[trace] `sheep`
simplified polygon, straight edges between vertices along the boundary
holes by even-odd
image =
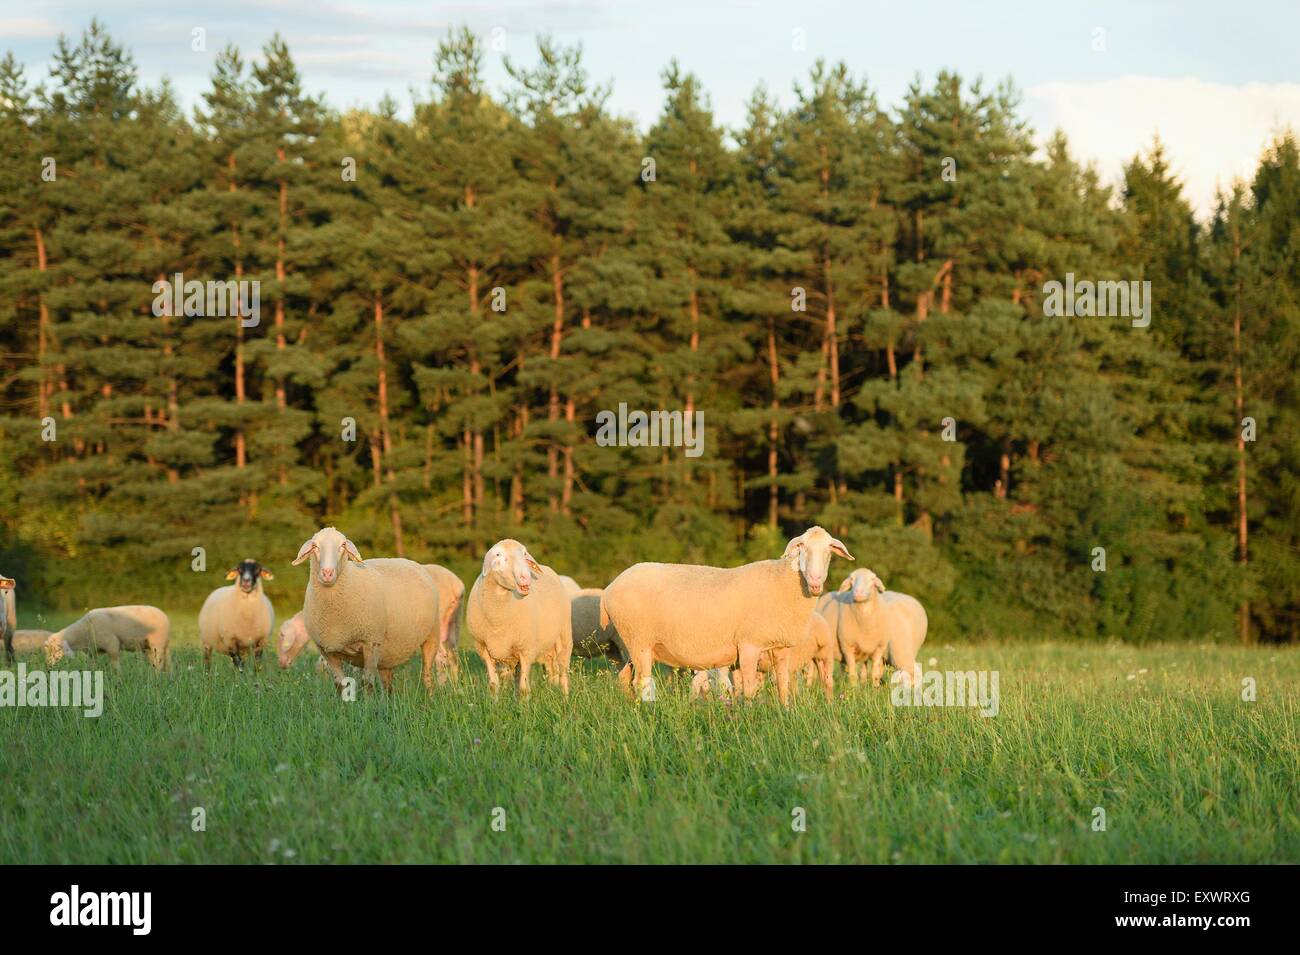
[[[566,575],[557,575],[567,594],[571,598],[579,594],[583,588],[578,584],[574,578]]]
[[[0,575],[0,621],[0,642],[3,642],[6,661],[10,663],[14,662],[14,636],[16,629],[16,614],[15,581],[11,578]]]
[[[422,677],[427,692],[433,692],[432,667],[439,645],[440,614],[438,592],[428,572],[416,562],[402,558],[374,558],[364,561],[355,545],[337,529],[326,526],[302,544],[293,565],[311,560],[302,613],[308,634],[319,649],[341,697],[347,687],[342,666],[346,662],[362,667],[367,685],[373,686],[378,674],[386,691],[391,690],[392,672],[420,650],[423,658]]]
[[[436,564],[422,565],[429,574],[438,592],[441,611],[441,620],[439,634],[439,648],[435,657],[439,685],[445,685],[449,676],[454,682],[459,676],[459,663],[458,650],[461,608],[465,592],[464,584],[456,574],[446,568]]]
[[[834,633],[826,619],[815,612],[809,618],[804,638],[791,649],[789,659],[789,668],[791,672],[805,671],[805,682],[811,684],[811,677],[814,670],[820,677],[825,697],[829,702],[834,696],[834,665],[841,655]],[[758,667],[763,674],[776,669],[775,651],[767,650],[760,657]]]
[[[534,662],[541,662],[547,670],[549,681],[568,696],[570,659],[573,651],[573,632],[569,597],[558,576],[550,568],[539,565],[521,542],[504,538],[486,551],[481,573],[474,583],[467,607],[467,620],[476,648],[486,667],[491,695],[495,698],[499,691],[498,664],[518,667],[518,693],[524,697],[530,692],[530,671]]]
[[[844,581],[837,592],[825,595],[818,603],[817,610],[832,627],[852,685],[859,684],[857,662],[870,657],[872,685],[880,686],[886,660],[900,672],[904,681],[920,680],[920,672],[916,662],[917,653],[926,636],[928,621],[924,607],[911,596],[886,590],[880,578],[870,570],[863,568],[854,571]]]
[[[13,646],[16,653],[32,653],[40,651],[47,639],[52,635],[52,631],[41,629],[21,629],[15,631],[13,637]]]
[[[774,649],[778,690],[783,705],[789,701],[789,649],[803,639],[833,555],[853,560],[844,544],[816,525],[789,542],[781,558],[730,568],[640,562],[624,571],[605,589],[601,603],[601,624],[613,621],[631,659],[619,675],[623,686],[630,691],[634,674],[644,698],[656,660],[674,667],[707,670],[739,663],[743,694],[750,699],[757,691],[757,666],[762,652]]]
[[[249,651],[253,654],[255,671],[260,671],[263,651],[273,629],[275,616],[271,600],[263,593],[262,580],[274,580],[274,574],[255,560],[247,558],[227,573],[226,578],[237,582],[215,590],[209,594],[201,608],[198,620],[200,642],[203,650],[205,669],[210,672],[213,651],[228,655],[237,671],[243,673],[243,655]]]
[[[144,605],[127,605],[92,610],[65,628],[50,635],[43,646],[47,662],[51,667],[72,652],[107,653],[114,670],[120,670],[119,653],[124,650],[146,653],[155,670],[162,672],[170,661],[170,622],[166,614],[156,607]]]
[[[278,661],[280,669],[286,669],[293,665],[296,658],[311,640],[307,632],[301,610],[282,623],[279,629],[278,654]]]
[[[621,639],[613,626],[602,626],[600,622],[600,602],[602,590],[598,588],[589,588],[580,590],[570,598],[571,623],[574,653],[585,658],[604,657],[626,663],[626,652]]]

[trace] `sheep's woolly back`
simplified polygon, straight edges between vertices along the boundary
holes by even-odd
[[[600,605],[603,591],[598,588],[581,589],[570,598],[570,603],[574,651],[577,655],[587,658],[606,656],[616,656],[626,659],[626,652],[616,628],[610,624],[602,627]]]
[[[53,631],[37,629],[22,629],[14,631],[13,640],[13,648],[16,653],[27,653],[38,652],[51,635]]]
[[[909,595],[886,590],[880,597],[889,622],[888,662],[897,669],[909,672],[913,672],[920,649],[926,638],[928,629],[928,616],[919,601]]]
[[[798,569],[789,559],[773,559],[731,568],[676,564],[641,563],[628,568],[605,589],[602,605],[634,660],[639,650],[652,649],[654,659],[676,667],[704,670],[733,665],[743,642],[762,650],[792,646],[804,636],[816,599],[806,594]]]
[[[565,575],[558,575],[561,583],[564,587],[566,592],[571,598],[579,594],[583,589],[572,577]]]
[[[439,621],[438,593],[428,572],[419,563],[401,558],[373,558],[360,562],[344,560],[339,563],[337,581],[329,588],[319,583],[318,558],[313,554],[302,614],[309,634],[321,652],[341,656],[345,661],[361,665],[366,646],[379,648],[378,669],[393,669],[410,659],[429,638],[437,640]]]
[[[476,647],[486,651],[495,662],[517,664],[522,654],[533,660],[539,660],[553,653],[565,656],[572,650],[573,638],[569,596],[559,578],[549,567],[543,566],[540,573],[532,583],[527,597],[506,590],[491,579],[480,575],[476,580],[468,600],[466,621]]]
[[[198,621],[200,642],[203,647],[223,654],[263,647],[273,630],[275,617],[271,601],[265,596],[260,579],[251,592],[243,593],[236,583],[218,588],[210,593],[201,608]]]

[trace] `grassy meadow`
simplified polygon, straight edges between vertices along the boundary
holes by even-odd
[[[206,677],[196,647],[195,616],[176,615],[173,671],[157,677],[139,655],[125,655],[121,675],[105,672],[105,713],[92,720],[71,709],[0,708],[0,863],[809,862],[1255,863],[1300,861],[1300,650],[1195,645],[928,644],[922,657],[938,669],[999,671],[1001,699],[996,718],[969,708],[895,708],[886,688],[851,690],[839,680],[834,703],[803,690],[790,710],[780,708],[769,685],[753,704],[690,703],[685,679],[663,674],[656,703],[636,706],[622,697],[607,664],[577,662],[568,701],[539,677],[532,699],[488,701],[482,666],[466,651],[460,684],[426,698],[415,664],[399,670],[394,694],[341,703],[306,652],[292,670],[237,676],[226,659]],[[1245,677],[1255,678],[1257,701],[1241,700]],[[1093,831],[1094,806],[1106,810],[1106,831]],[[205,832],[191,829],[196,807],[205,810]]]

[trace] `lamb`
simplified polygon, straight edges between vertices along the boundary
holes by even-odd
[[[630,691],[634,674],[644,698],[656,659],[672,667],[706,670],[739,664],[744,695],[750,699],[757,691],[757,666],[762,653],[773,650],[778,690],[782,704],[789,702],[789,650],[803,639],[833,555],[853,560],[844,544],[816,525],[789,542],[781,558],[730,568],[640,562],[624,571],[605,589],[601,603],[601,623],[613,622],[626,647],[631,661],[620,674],[620,681]]]
[[[41,629],[21,629],[15,631],[13,637],[13,648],[16,653],[32,653],[40,651],[46,641],[52,635],[52,631]]]
[[[814,668],[821,681],[825,697],[830,702],[834,696],[834,665],[840,656],[840,650],[828,621],[818,613],[812,613],[809,618],[807,629],[803,638],[790,650],[789,665],[791,672],[805,671],[806,682],[811,683],[811,674]],[[759,660],[759,670],[764,673],[770,672],[776,668],[775,652],[770,650],[763,653]]]
[[[570,599],[571,623],[574,651],[578,655],[585,658],[605,657],[625,663],[627,658],[625,649],[616,629],[611,625],[602,626],[600,620],[600,601],[603,590],[596,588],[579,589]]]
[[[535,661],[544,664],[552,685],[559,685],[566,697],[569,689],[569,667],[573,649],[573,632],[569,597],[559,577],[551,569],[538,564],[522,543],[512,539],[503,539],[492,546],[485,555],[482,570],[471,591],[467,608],[467,622],[477,650],[485,665],[493,698],[499,693],[498,663],[510,667],[518,664],[518,693],[524,697],[530,692],[530,670]]]
[[[213,651],[229,655],[236,670],[242,673],[244,669],[243,656],[250,651],[253,655],[255,671],[260,671],[263,651],[274,626],[274,611],[270,600],[263,592],[262,581],[275,579],[273,573],[251,558],[247,558],[227,573],[226,578],[237,583],[211,591],[200,611],[198,621],[200,642],[203,649],[205,669],[210,672]]]
[[[144,605],[127,605],[92,610],[67,627],[50,635],[43,646],[47,662],[51,667],[71,652],[107,653],[114,670],[120,670],[120,652],[124,650],[145,653],[156,671],[163,671],[170,661],[170,622],[166,614],[156,607]]]
[[[311,640],[307,632],[301,610],[281,624],[279,631],[278,660],[280,669],[286,669],[292,666],[296,658]]]
[[[445,685],[449,676],[454,681],[459,677],[459,664],[458,649],[460,622],[460,611],[464,596],[464,584],[456,574],[446,568],[436,564],[422,565],[429,574],[438,592],[441,615],[439,635],[439,648],[435,656],[439,685]]]
[[[346,662],[363,667],[366,683],[373,687],[377,673],[386,690],[391,690],[392,672],[420,650],[423,658],[422,678],[427,691],[432,692],[432,668],[439,645],[440,614],[438,593],[428,572],[416,562],[402,558],[374,558],[364,561],[355,545],[337,529],[326,526],[301,545],[294,566],[310,560],[310,572],[302,613],[308,634],[319,650],[341,696],[346,686],[342,665]]]
[[[6,661],[10,663],[14,662],[14,636],[16,629],[16,614],[15,581],[11,578],[0,575],[0,642],[3,642]]]
[[[817,610],[832,627],[852,685],[858,685],[857,661],[868,658],[872,661],[871,677],[873,686],[880,686],[886,660],[900,672],[904,681],[919,680],[921,675],[915,659],[926,637],[928,622],[925,610],[916,599],[904,594],[888,591],[878,576],[869,569],[857,569],[845,579],[838,592],[826,595],[818,603]]]

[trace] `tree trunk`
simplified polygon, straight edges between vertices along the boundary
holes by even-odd
[[[552,361],[551,375],[555,374],[555,363],[560,355],[563,332],[565,302],[563,279],[558,253],[551,258],[551,267],[554,308],[549,354]],[[559,448],[553,435],[547,447],[548,475],[550,487],[548,494],[549,507],[552,513],[560,511],[560,503],[556,490],[559,480]],[[560,403],[558,389],[553,380],[549,390],[548,418],[553,430],[560,417]]]
[[[386,478],[390,486],[389,497],[389,508],[394,537],[394,550],[397,557],[404,557],[404,542],[400,509],[395,487],[395,474],[392,462],[392,443],[389,410],[386,361],[383,334],[383,308],[381,295],[377,292],[374,297],[375,346],[377,366],[377,386],[379,409],[380,435],[382,444],[382,454],[386,464]]]
[[[770,403],[772,414],[769,422],[768,475],[769,479],[768,498],[768,525],[773,531],[778,527],[779,498],[778,473],[778,451],[779,429],[778,417],[780,408],[779,391],[779,365],[777,353],[774,317],[769,317],[768,328],[768,352],[771,393]]]
[[[1234,377],[1236,421],[1237,477],[1237,516],[1238,560],[1243,572],[1242,586],[1245,587],[1245,572],[1248,567],[1247,471],[1245,439],[1243,429],[1244,407],[1242,331],[1242,318],[1240,302],[1240,288],[1238,284],[1235,291],[1233,333]],[[1252,642],[1249,623],[1249,603],[1243,593],[1238,609],[1239,638],[1244,645]],[[1234,274],[1241,253],[1239,238],[1234,235]]]

